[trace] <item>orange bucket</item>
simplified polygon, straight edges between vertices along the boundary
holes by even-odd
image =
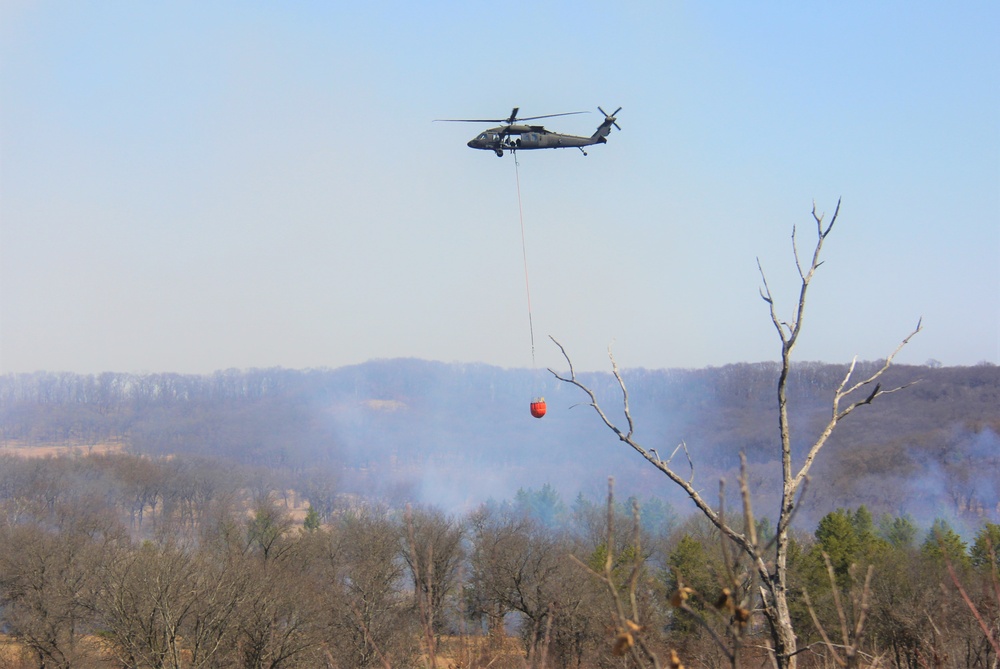
[[[542,418],[546,413],[546,403],[544,399],[540,397],[532,401],[530,405],[530,411],[532,416],[536,418]]]

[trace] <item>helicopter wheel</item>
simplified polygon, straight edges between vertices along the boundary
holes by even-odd
[[[502,158],[504,154],[502,149],[496,149],[495,152],[497,156]]]

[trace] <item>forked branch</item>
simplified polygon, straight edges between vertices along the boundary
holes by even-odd
[[[599,416],[604,424],[624,442],[683,489],[703,514],[723,533],[749,554],[766,574],[766,568],[759,555],[745,535],[738,532],[728,525],[692,485],[693,476],[685,480],[671,465],[669,459],[665,461],[660,459],[654,449],[647,449],[634,439],[634,423],[628,403],[627,387],[609,349],[615,377],[622,391],[623,408],[628,425],[627,431],[621,429],[611,420],[600,405],[594,392],[577,377],[571,360],[563,347],[555,338],[550,336],[551,340],[559,347],[569,367],[569,376],[564,376],[552,369],[547,370],[557,379],[573,385],[584,391],[590,399],[589,404]]]
[[[922,328],[922,319],[920,319],[915,329],[905,337],[892,353],[885,359],[879,369],[865,379],[852,384],[851,380],[857,365],[857,357],[852,361],[845,376],[838,387],[833,397],[831,417],[822,431],[807,453],[805,461],[792,481],[793,489],[799,486],[805,479],[818,453],[825,444],[839,422],[859,407],[871,404],[877,397],[899,391],[913,385],[916,381],[886,389],[878,381],[889,369],[895,357],[902,349]],[[858,399],[841,408],[841,402],[857,391],[874,383],[874,387],[864,398]]]
[[[628,432],[622,432],[608,417],[598,403],[595,393],[588,387],[578,380],[571,360],[564,347],[551,335],[550,338],[560,350],[569,367],[570,376],[567,378],[562,376],[550,368],[547,370],[559,380],[576,386],[585,392],[591,400],[589,404],[598,414],[607,427],[617,434],[621,440],[634,446],[631,442],[631,438],[634,431],[634,425],[629,406],[627,388],[623,380],[616,362],[609,346],[609,357],[611,361],[614,375],[621,389],[623,398],[623,409],[628,425]],[[642,448],[638,450],[646,456],[649,461],[654,462],[658,461],[647,455]]]

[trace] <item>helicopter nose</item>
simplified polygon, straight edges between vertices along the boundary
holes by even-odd
[[[466,145],[470,148],[476,148],[475,145],[476,141],[474,138],[473,140],[469,140]]]

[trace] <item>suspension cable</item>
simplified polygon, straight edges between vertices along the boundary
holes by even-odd
[[[531,348],[532,368],[536,370],[535,355],[535,345],[533,331],[530,287],[526,249],[525,234],[519,177],[519,163],[517,159],[516,151],[511,150],[514,158],[515,170],[517,189],[520,224],[522,243],[522,251],[524,267],[525,281],[527,300],[528,318]]]

